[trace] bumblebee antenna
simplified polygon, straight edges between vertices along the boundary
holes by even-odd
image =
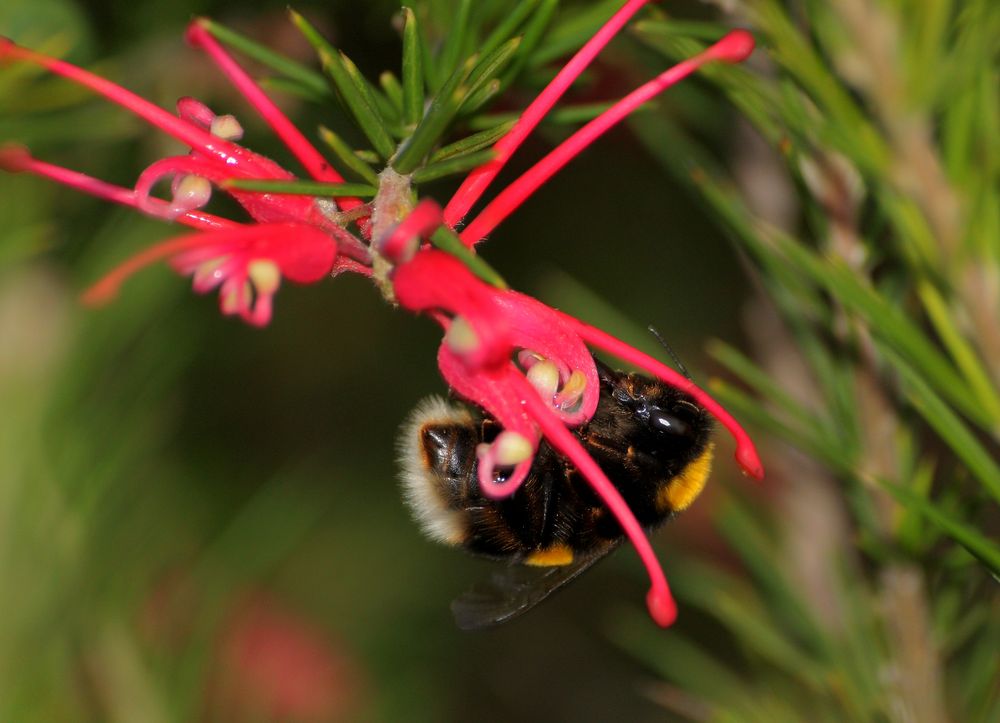
[[[693,380],[691,375],[672,348],[654,326],[650,325],[649,324],[648,329],[665,349],[681,373],[689,380]]]

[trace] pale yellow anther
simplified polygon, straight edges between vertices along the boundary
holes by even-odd
[[[239,287],[233,287],[229,288],[223,287],[223,291],[220,294],[220,308],[223,314],[228,315],[234,314],[239,311],[241,304],[241,297],[245,294],[249,295],[249,282]]]
[[[196,290],[201,290],[213,287],[218,283],[222,281],[222,268],[228,259],[228,255],[204,262],[197,267],[193,275],[193,285]]]
[[[211,183],[206,178],[195,175],[186,175],[175,186],[172,205],[176,208],[186,210],[198,208],[205,205],[209,201],[212,191]]]
[[[271,295],[275,293],[279,287],[281,279],[280,269],[274,262],[267,260],[254,260],[247,267],[248,274],[254,286],[259,294],[266,295]]]
[[[573,407],[580,399],[586,388],[586,376],[579,370],[574,370],[559,394],[559,406],[564,410]]]
[[[527,380],[538,390],[539,394],[543,399],[548,401],[555,395],[558,390],[559,382],[559,371],[555,364],[547,360],[537,362],[530,366],[526,374]]]
[[[513,466],[530,459],[534,451],[532,444],[527,438],[517,432],[505,431],[499,434],[494,442],[496,463],[501,466]]]
[[[479,340],[475,331],[469,323],[461,316],[456,316],[452,321],[449,329],[446,335],[446,341],[450,349],[460,354],[473,352],[479,345]]]
[[[244,131],[241,125],[235,117],[227,114],[228,115],[219,115],[214,118],[210,126],[210,133],[223,139],[234,141],[239,140],[243,137]]]

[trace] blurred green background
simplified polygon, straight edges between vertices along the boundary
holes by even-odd
[[[680,604],[679,622],[663,632],[644,616],[646,581],[633,552],[624,549],[522,620],[473,636],[454,629],[447,604],[491,566],[423,540],[401,503],[394,457],[398,426],[422,397],[446,392],[434,365],[439,332],[432,323],[388,307],[368,282],[352,276],[280,291],[272,325],[259,331],[220,316],[215,296],[198,297],[165,266],[139,273],[106,310],[84,309],[78,293],[118,261],[179,229],[29,177],[0,174],[0,721],[629,721],[1000,721],[1000,596],[996,595],[1000,422],[1000,147],[997,141],[1000,6],[990,0],[908,3],[895,0],[749,0],[725,4],[664,0],[612,44],[570,95],[577,104],[618,97],[736,24],[752,26],[762,47],[746,67],[708,68],[599,141],[492,234],[480,252],[515,286],[663,357],[645,326],[655,324],[688,367],[754,428],[770,476],[759,488],[740,479],[724,434],[710,486],[699,503],[654,537]],[[204,14],[314,68],[313,54],[285,17],[285,3],[7,0],[0,7],[0,34],[86,66],[167,108],[185,94],[240,117],[247,146],[294,168],[283,148],[203,56],[183,44],[188,19]],[[0,142],[25,142],[37,156],[130,187],[143,168],[177,146],[122,111],[24,65],[0,65]],[[398,2],[335,0],[295,5],[371,78],[399,66]],[[278,93],[277,99],[309,136],[320,122],[365,145],[342,112]],[[609,16],[620,0],[563,1],[553,23],[561,28]],[[544,124],[500,179],[513,179],[569,131]],[[540,64],[499,101],[499,110],[521,109],[555,66]],[[421,0],[431,36],[447,30],[461,0]],[[443,181],[420,190],[445,201],[456,184]],[[502,18],[503,0],[474,0],[475,8]]]
[[[621,606],[642,610],[646,584],[631,551],[621,553],[516,624],[472,636],[454,628],[447,604],[490,567],[423,540],[400,501],[394,455],[398,426],[421,397],[445,392],[434,362],[440,332],[429,322],[389,308],[366,281],[352,277],[280,292],[272,325],[261,332],[218,315],[215,296],[193,296],[188,283],[160,266],[131,279],[118,302],[97,312],[80,307],[76,294],[119,259],[179,230],[28,177],[0,176],[2,389],[0,572],[0,709],[9,720],[646,720],[663,715],[639,690],[647,673],[606,639],[606,617]],[[655,350],[642,327],[654,323],[701,378],[703,340],[718,335],[736,341],[743,280],[730,249],[627,132],[618,130],[576,162],[496,232],[483,252],[513,285]],[[183,27],[192,15],[205,14],[308,62],[311,52],[283,16],[284,2],[102,2],[14,0],[0,9],[0,34],[66,55],[168,108],[181,95],[195,96],[244,122],[248,146],[287,162],[287,155],[202,56],[182,43]],[[6,68],[0,76],[0,138],[26,141],[39,156],[126,185],[171,144],[124,113],[37,73]],[[399,38],[390,25],[397,3],[337,1],[295,7],[322,26],[370,76],[399,62]],[[709,500],[655,539],[667,567],[677,547],[708,546],[704,517]],[[625,68],[615,47],[600,71],[599,98],[619,96],[647,75]],[[282,97],[301,127],[347,123]],[[553,139],[542,134],[522,151],[507,178],[540,156]],[[254,705],[256,695],[286,702],[283,716]],[[713,486],[736,475],[725,452]],[[679,627],[699,625],[696,613],[684,610]]]

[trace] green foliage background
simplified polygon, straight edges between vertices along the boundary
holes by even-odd
[[[589,150],[492,236],[482,253],[511,283],[656,353],[644,324],[659,326],[699,379],[727,377],[714,386],[738,417],[756,425],[770,475],[762,490],[744,484],[724,450],[708,496],[656,539],[682,607],[678,625],[663,633],[644,617],[639,566],[625,551],[517,624],[472,637],[453,629],[446,603],[489,567],[422,541],[399,501],[393,456],[398,424],[421,397],[444,390],[435,370],[436,329],[387,307],[366,283],[354,278],[280,292],[274,323],[262,333],[228,321],[165,268],[143,272],[106,311],[83,310],[75,294],[119,258],[173,232],[169,227],[26,177],[0,175],[0,640],[0,718],[7,720],[626,720],[998,720],[997,510],[1000,404],[997,44],[1000,14],[990,2],[746,1],[723,19],[754,28],[762,47],[748,67],[708,69]],[[81,2],[12,0],[0,8],[0,33],[86,65],[167,107],[189,94],[245,121],[248,146],[285,160],[282,149],[202,57],[182,44],[183,26],[193,14],[207,15],[313,67],[312,52],[284,17],[283,4]],[[140,169],[173,146],[120,112],[30,68],[0,68],[0,139],[26,143],[40,156],[130,186]],[[279,713],[254,703],[263,688],[225,654],[249,608],[289,616],[338,663],[318,684],[330,704],[318,713]],[[724,31],[712,5],[662,3],[609,49],[573,96],[578,103],[614,98]],[[400,65],[395,2],[296,5],[371,78]],[[366,141],[344,113],[282,95],[283,104],[308,132],[322,122],[360,146]],[[587,27],[617,3],[563,3],[551,29]],[[446,34],[458,5],[442,0],[417,5],[429,33]],[[547,72],[530,64],[501,105],[520,108]],[[522,169],[568,131],[548,125],[516,159]],[[511,3],[483,2],[481,13],[498,13]],[[452,181],[425,189],[445,199]]]

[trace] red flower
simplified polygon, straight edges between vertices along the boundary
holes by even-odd
[[[84,296],[87,301],[100,304],[110,299],[127,276],[153,261],[168,258],[181,273],[193,275],[195,291],[204,292],[219,286],[222,313],[235,314],[260,327],[271,319],[271,300],[283,276],[300,283],[314,283],[332,271],[365,270],[371,259],[366,247],[337,223],[335,214],[339,207],[331,201],[301,196],[254,193],[227,189],[255,222],[245,225],[197,210],[209,201],[213,187],[236,179],[290,180],[295,177],[278,164],[233,142],[243,131],[233,116],[219,116],[191,97],[179,100],[177,117],[114,84],[67,63],[14,45],[10,40],[0,39],[0,58],[32,62],[87,87],[127,109],[190,147],[190,155],[160,159],[142,173],[131,191],[32,158],[28,150],[18,147],[0,148],[0,169],[35,173],[152,215],[205,230],[200,234],[168,241],[145,251],[113,271]],[[189,30],[189,41],[206,49],[248,96],[316,180],[335,182],[343,180],[196,21]],[[166,203],[149,195],[155,184],[164,177],[173,177],[173,199]],[[358,205],[356,199],[343,199],[342,209]]]
[[[193,275],[196,292],[221,286],[221,308],[259,326],[268,323],[272,298],[282,276],[303,284],[318,281],[328,273],[350,270],[372,275],[385,294],[411,311],[430,314],[446,331],[438,356],[441,373],[452,389],[496,418],[506,431],[480,453],[479,480],[484,493],[497,498],[512,494],[525,478],[541,436],[573,462],[615,515],[647,566],[652,583],[648,601],[652,615],[663,626],[672,623],[676,613],[666,580],[642,530],[621,496],[568,428],[585,422],[595,413],[600,383],[588,345],[598,347],[689,393],[736,437],[738,462],[754,478],[763,474],[755,449],[742,428],[707,394],[670,368],[598,330],[522,294],[488,284],[472,273],[466,263],[425,243],[442,226],[456,228],[512,154],[604,46],[648,0],[629,0],[572,58],[494,148],[495,159],[472,172],[443,211],[432,201],[422,201],[404,218],[398,212],[409,204],[409,179],[387,170],[373,206],[360,208],[357,198],[326,199],[232,190],[226,185],[234,179],[281,180],[293,177],[275,163],[236,144],[241,129],[231,116],[217,116],[196,100],[182,99],[177,118],[119,87],[75,67],[5,42],[0,48],[0,57],[34,62],[90,88],[187,144],[190,155],[159,160],[142,173],[132,191],[34,160],[24,149],[0,150],[0,167],[39,174],[101,197],[201,229],[201,233],[162,243],[132,258],[92,288],[84,298],[95,303],[109,299],[128,275],[154,261],[168,257],[179,272]],[[461,231],[460,238],[471,249],[542,184],[616,122],[659,93],[709,61],[740,62],[753,50],[751,35],[736,30],[705,51],[675,66],[630,94],[574,134],[500,194]],[[342,179],[198,22],[193,22],[187,38],[209,54],[268,123],[315,180],[337,182]],[[200,212],[214,185],[222,187],[241,204],[255,223],[241,224]],[[353,209],[355,218],[371,214],[367,242],[342,227],[339,212]],[[150,197],[153,184],[165,175],[174,178],[171,202]],[[505,483],[494,482],[496,467],[513,467]]]

